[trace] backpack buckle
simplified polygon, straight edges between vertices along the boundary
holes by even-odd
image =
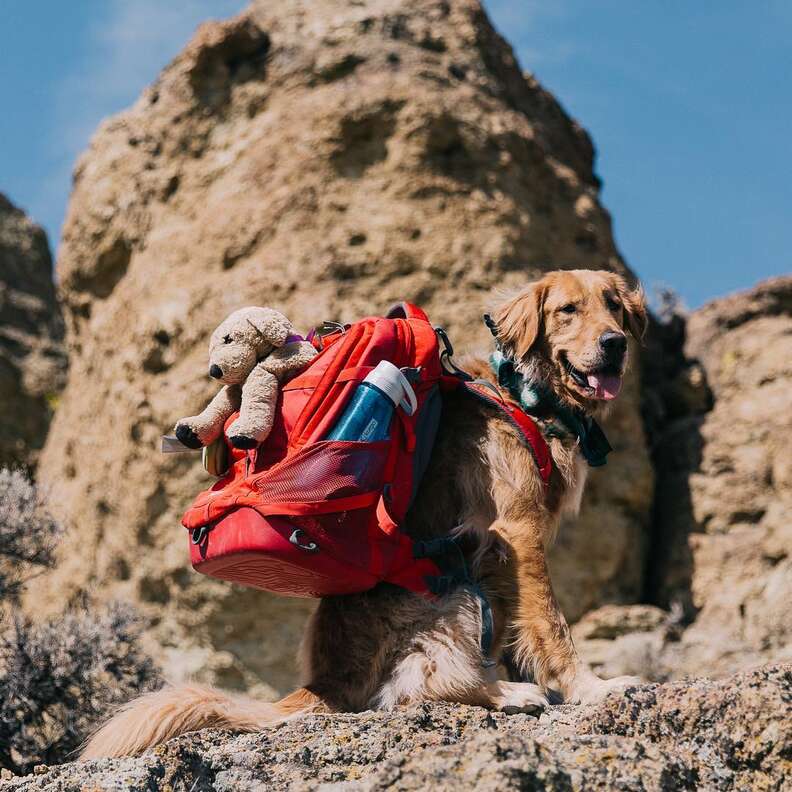
[[[204,525],[197,528],[192,529],[191,534],[191,541],[193,545],[201,545],[207,537],[212,526]]]
[[[472,378],[468,373],[458,367],[453,361],[454,349],[446,332],[443,327],[435,326],[434,330],[443,347],[440,354],[441,367],[445,373],[452,375],[463,381],[470,381]]]
[[[318,545],[314,542],[309,540],[307,543],[303,544],[300,541],[300,537],[305,535],[303,531],[298,528],[293,531],[289,538],[290,543],[291,543],[303,550],[307,552],[317,552],[319,549]]]
[[[336,333],[342,333],[346,331],[349,326],[339,322],[331,320],[324,320],[322,324],[314,328],[315,335],[322,337]]]
[[[443,327],[437,326],[434,329],[436,334],[442,343],[444,348],[444,349],[441,353],[441,357],[446,356],[453,357],[454,353],[454,349],[446,332]]]

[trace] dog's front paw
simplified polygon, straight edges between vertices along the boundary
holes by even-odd
[[[632,676],[621,676],[605,680],[598,677],[592,673],[579,683],[572,694],[566,699],[565,703],[586,704],[595,704],[601,702],[611,693],[642,684],[642,680],[638,677]]]
[[[178,440],[184,445],[190,448],[195,449],[201,448],[202,444],[197,434],[187,425],[183,423],[178,423],[175,428],[175,433]]]
[[[548,700],[539,686],[531,683],[520,683],[498,682],[498,694],[494,700],[495,708],[507,714],[527,713],[538,716],[549,704]]]

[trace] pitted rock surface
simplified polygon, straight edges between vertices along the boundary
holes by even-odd
[[[4,789],[20,792],[96,790],[314,790],[498,790],[513,788],[553,790],[784,790],[792,781],[792,667],[768,666],[718,682],[701,680],[642,686],[609,696],[602,704],[588,707],[554,706],[537,719],[527,715],[506,715],[466,706],[427,704],[386,713],[313,716],[244,736],[210,729],[178,738],[139,758],[75,763],[40,769],[40,774],[8,781]]]

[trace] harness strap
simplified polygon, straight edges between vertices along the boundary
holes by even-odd
[[[576,439],[582,455],[590,466],[598,467],[606,464],[606,458],[612,449],[603,431],[594,418],[564,404],[547,387],[524,376],[518,369],[517,361],[501,346],[497,325],[489,315],[485,314],[483,320],[495,339],[495,350],[491,357],[491,367],[497,378],[499,386],[507,390],[514,401],[521,409],[539,417],[543,422],[547,435],[554,437]]]
[[[549,484],[553,466],[552,458],[549,447],[536,422],[515,403],[509,399],[505,399],[495,386],[487,380],[475,380],[468,382],[464,382],[459,386],[472,396],[499,410],[503,416],[517,429],[524,445],[531,449],[541,478],[545,485]]]
[[[323,378],[323,374],[315,374],[305,373],[299,375],[287,383],[281,386],[281,391],[285,391],[315,388],[319,385]],[[340,383],[358,380],[362,380],[375,368],[372,366],[352,366],[341,371],[335,379],[335,383]]]
[[[386,318],[393,319],[397,318],[406,319],[420,319],[428,322],[429,320],[425,312],[417,306],[407,301],[402,301],[391,306],[385,316]]]
[[[444,575],[427,577],[426,580],[431,592],[437,596],[444,596],[457,587],[466,588],[475,596],[479,605],[481,625],[480,646],[482,657],[482,666],[488,668],[497,664],[490,656],[494,637],[494,622],[492,610],[488,599],[479,586],[471,579],[463,553],[455,537],[443,537],[435,539],[413,542],[413,555],[416,559],[431,558],[444,573]]]

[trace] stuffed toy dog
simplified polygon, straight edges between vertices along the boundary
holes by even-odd
[[[209,375],[225,385],[200,414],[179,420],[175,428],[175,433],[180,442],[191,448],[209,445],[221,435],[226,419],[239,409],[239,417],[228,427],[227,436],[236,448],[249,449],[266,439],[272,427],[280,382],[306,365],[317,353],[312,345],[296,335],[289,320],[279,312],[268,308],[246,307],[233,312],[211,335],[209,350]]]

